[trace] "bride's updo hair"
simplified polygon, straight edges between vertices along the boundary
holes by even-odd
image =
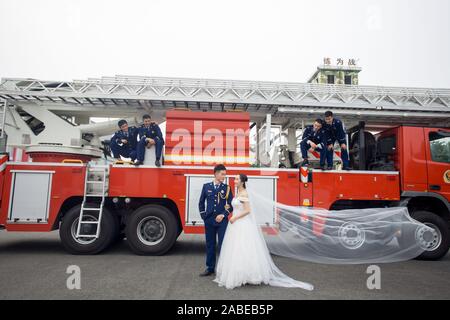
[[[242,174],[239,174],[240,181],[243,183],[243,187],[246,188],[246,182],[248,181],[248,177],[244,174],[240,173]]]

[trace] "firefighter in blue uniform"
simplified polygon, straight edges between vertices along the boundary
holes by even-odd
[[[330,111],[325,111],[325,129],[327,132],[327,143],[326,156],[328,169],[331,169],[333,165],[334,145],[337,140],[341,148],[341,157],[343,165],[343,170],[350,170],[346,134],[343,123],[340,119],[333,117],[333,113]]]
[[[130,158],[134,161],[137,157],[136,149],[137,141],[137,135],[138,131],[136,127],[133,126],[129,127],[127,121],[122,119],[118,123],[120,130],[116,131],[111,139],[110,146],[114,158],[119,159],[121,155],[125,158]]]
[[[200,195],[199,206],[200,215],[204,221],[205,229],[206,247],[207,251],[206,256],[206,270],[199,276],[206,276],[214,274],[216,262],[216,244],[218,241],[218,250],[220,251],[228,222],[228,216],[233,209],[231,203],[233,199],[233,195],[230,187],[223,182],[226,176],[226,169],[224,165],[220,164],[214,167],[214,178],[213,182],[204,184]]]
[[[322,119],[316,119],[313,125],[307,126],[303,132],[302,139],[300,143],[300,147],[303,161],[300,166],[305,166],[309,165],[308,156],[308,151],[311,147],[313,151],[318,151],[320,154],[320,166],[323,170],[325,167],[325,156],[326,158],[325,148],[327,140],[326,133],[323,127],[323,123]]]
[[[148,147],[155,146],[155,153],[156,157],[155,164],[159,168],[161,165],[160,161],[164,144],[164,139],[160,128],[156,123],[151,121],[151,116],[147,114],[143,116],[143,125],[140,127],[138,132],[139,136],[139,141],[137,145],[137,160],[134,164],[139,165],[143,163],[145,154],[145,148]]]

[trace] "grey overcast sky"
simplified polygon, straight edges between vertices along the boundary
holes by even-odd
[[[280,0],[225,0],[221,1],[207,0],[166,0],[150,1],[128,0],[124,1],[106,0],[0,0],[0,77],[26,77],[47,80],[71,80],[120,74],[134,75],[305,82],[324,58],[355,58],[363,69],[360,75],[360,84],[450,88],[450,0],[444,0],[327,0],[296,1]]]

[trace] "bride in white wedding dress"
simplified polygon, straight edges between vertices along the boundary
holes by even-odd
[[[246,187],[247,175],[241,174],[235,177],[235,184],[238,189],[237,196],[232,200],[233,213],[226,230],[222,245],[214,281],[228,289],[232,289],[247,284],[267,284],[272,286],[302,288],[308,290],[314,290],[311,284],[295,280],[282,273],[276,266],[273,261],[261,231],[257,223],[251,207]]]

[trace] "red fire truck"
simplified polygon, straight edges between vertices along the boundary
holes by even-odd
[[[104,165],[66,155],[58,161],[56,155],[35,155],[32,162],[9,162],[7,154],[0,157],[0,226],[8,231],[48,232],[58,229],[64,249],[73,254],[97,254],[118,239],[126,238],[131,249],[137,254],[161,255],[170,250],[181,233],[204,233],[203,224],[198,211],[198,199],[202,184],[212,180],[212,163],[223,162],[227,167],[228,183],[234,188],[233,176],[239,173],[247,173],[253,188],[267,198],[288,205],[338,210],[342,209],[396,206],[406,206],[413,218],[430,226],[435,231],[420,235],[427,250],[419,257],[425,259],[439,259],[447,253],[450,243],[450,128],[402,126],[390,128],[375,135],[365,130],[364,122],[349,130],[350,149],[353,171],[334,170],[326,171],[311,169],[302,177],[302,168],[262,168],[248,166],[249,144],[248,135],[249,117],[247,113],[228,113],[167,111],[165,159],[162,168],[144,166],[136,167],[125,162],[118,162]],[[203,153],[223,133],[223,147],[229,151],[226,155],[212,152],[207,156]],[[237,155],[236,140],[240,137],[244,139],[244,152]],[[271,226],[277,226],[276,209],[271,220],[258,222]],[[234,136],[225,135],[228,130],[234,130]],[[182,142],[184,147],[176,149]]]

